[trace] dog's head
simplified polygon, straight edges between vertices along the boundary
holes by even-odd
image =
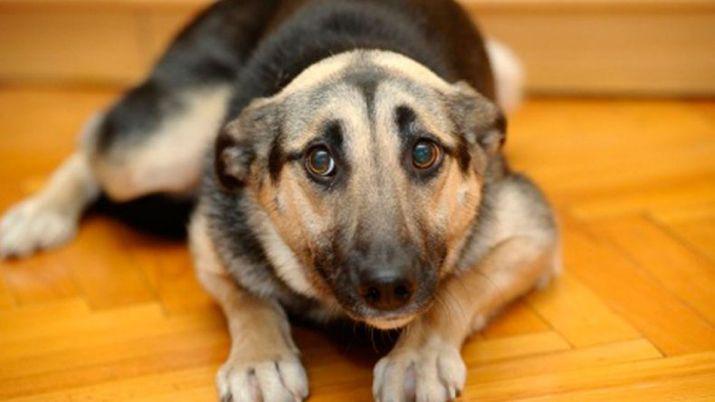
[[[281,243],[283,252],[268,253],[277,265],[291,265],[290,272],[277,266],[278,273],[303,292],[334,299],[351,317],[381,328],[400,327],[430,305],[441,278],[452,269],[478,210],[487,160],[500,149],[504,136],[504,123],[498,108],[464,83],[450,84],[411,59],[389,52],[359,51],[337,55],[308,68],[276,96],[254,101],[219,136],[216,147],[216,178],[230,191],[239,189],[258,204],[273,235],[263,234],[263,242]]]

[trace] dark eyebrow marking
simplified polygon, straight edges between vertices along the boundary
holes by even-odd
[[[283,149],[282,140],[283,136],[282,133],[274,138],[271,144],[269,153],[268,162],[269,174],[271,179],[275,184],[278,180],[283,166],[286,162],[287,158]]]
[[[331,120],[323,124],[323,129],[320,130],[321,134],[315,137],[302,149],[289,152],[285,158],[285,161],[294,161],[303,158],[305,152],[318,145],[325,144],[334,152],[343,155],[343,146],[344,140],[342,124],[339,120]]]
[[[417,122],[417,118],[416,114],[413,109],[405,105],[401,105],[396,108],[395,113],[395,121],[397,125],[400,135],[403,139],[408,138],[414,135],[415,130],[415,126]]]
[[[460,136],[456,150],[453,152],[459,165],[460,171],[464,174],[468,171],[472,157],[469,150],[469,146],[466,140],[463,136]]]
[[[342,153],[343,149],[343,142],[344,140],[342,127],[340,121],[334,120],[327,123],[324,132],[323,137],[325,141],[334,151]]]

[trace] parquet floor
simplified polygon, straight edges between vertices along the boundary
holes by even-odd
[[[541,183],[558,210],[564,233],[565,274],[546,291],[531,294],[504,312],[490,327],[467,344],[463,352],[469,368],[469,381],[462,400],[651,401],[672,400],[715,401],[715,101],[541,99],[529,102],[512,120],[508,150],[515,166],[528,171]],[[206,401],[214,399],[213,374],[226,355],[228,340],[221,314],[195,282],[184,243],[139,232],[117,220],[96,213],[86,218],[77,241],[65,248],[19,262],[0,263],[0,401]],[[49,172],[74,147],[74,132],[90,112],[112,100],[115,90],[0,87],[0,210],[38,188]],[[312,401],[368,401],[372,366],[378,357],[369,347],[337,342],[320,331],[299,327],[295,331],[311,380]]]

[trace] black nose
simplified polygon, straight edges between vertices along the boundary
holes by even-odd
[[[409,279],[399,276],[384,276],[380,277],[366,278],[361,281],[360,290],[360,294],[364,301],[371,307],[379,310],[386,311],[396,310],[406,305],[411,299],[414,292],[414,283]]]

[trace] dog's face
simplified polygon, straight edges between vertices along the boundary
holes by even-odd
[[[286,272],[277,267],[280,276],[299,276],[319,298],[334,298],[349,316],[381,328],[401,327],[431,304],[441,278],[452,269],[477,213],[487,160],[503,142],[503,120],[496,107],[465,84],[448,84],[424,67],[407,58],[391,53],[373,51],[346,53],[309,67],[277,96],[255,101],[218,136],[216,160],[217,176],[228,189],[239,189],[254,200],[275,232],[272,242],[282,242],[299,263]]]

